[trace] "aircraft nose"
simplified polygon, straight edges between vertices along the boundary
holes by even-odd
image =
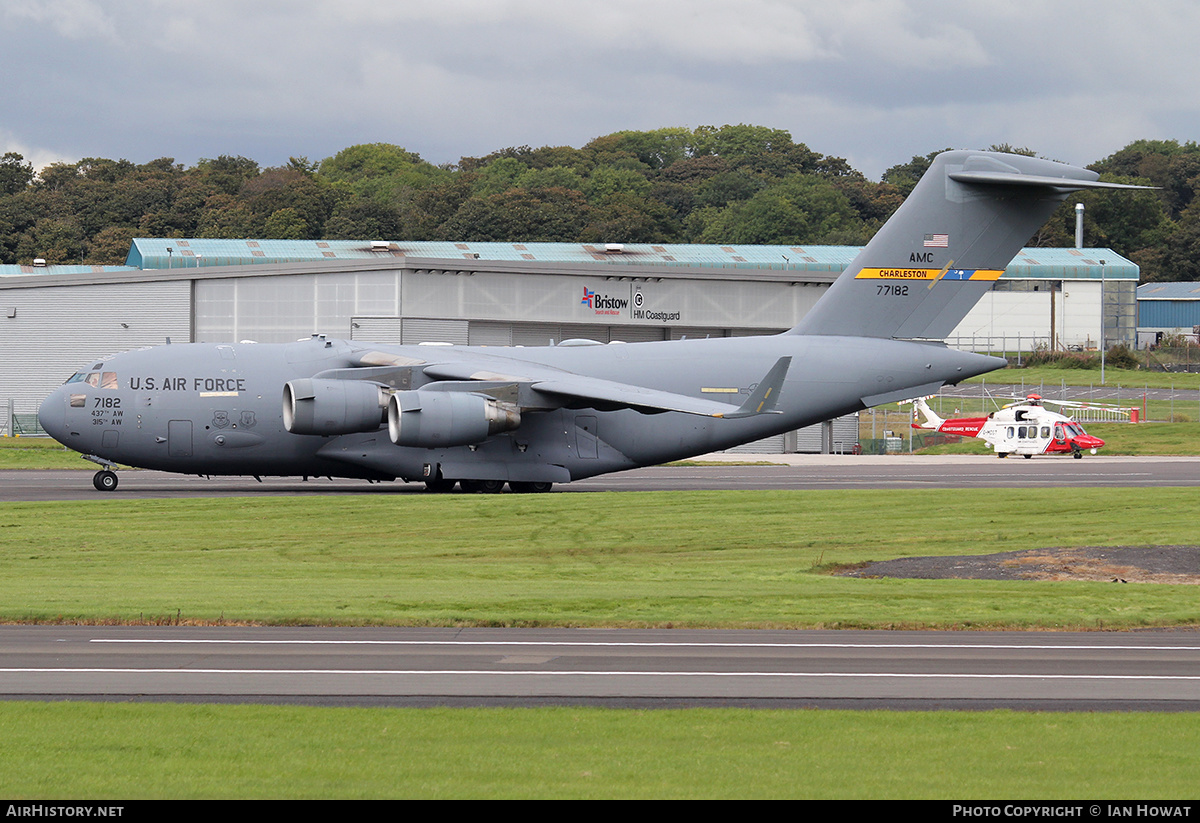
[[[65,433],[65,427],[66,415],[64,395],[61,391],[56,391],[43,401],[38,410],[38,420],[43,431],[61,442],[62,437]]]

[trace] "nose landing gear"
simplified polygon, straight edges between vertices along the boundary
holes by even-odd
[[[114,491],[118,485],[118,477],[116,473],[108,469],[104,469],[96,473],[93,478],[93,485],[99,491]]]

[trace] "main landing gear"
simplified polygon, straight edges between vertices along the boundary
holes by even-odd
[[[118,485],[118,477],[116,473],[110,470],[106,469],[98,472],[94,475],[93,480],[94,487],[99,491],[114,491]]]
[[[457,482],[463,492],[470,493],[495,494],[501,492],[505,484],[503,480],[467,480],[457,481],[440,479],[434,480],[425,480],[426,490],[432,493],[447,493],[452,492]],[[513,493],[542,493],[549,492],[554,484],[550,482],[537,482],[509,481],[508,486]]]

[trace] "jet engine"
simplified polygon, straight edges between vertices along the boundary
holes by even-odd
[[[387,393],[382,386],[368,382],[348,380],[303,378],[286,383],[283,390],[283,419],[285,428],[291,433],[307,435],[336,435],[375,431],[384,423],[387,401]]]
[[[518,410],[504,405],[491,398],[472,393],[444,391],[410,391],[393,394],[389,400],[387,412],[389,436],[395,445],[431,448],[468,445],[480,442],[494,434],[515,429],[521,424],[521,417]]]

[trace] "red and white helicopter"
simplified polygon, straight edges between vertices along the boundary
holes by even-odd
[[[1047,409],[1042,403],[1049,402],[1062,406],[1078,406],[1083,404],[1064,403],[1045,401],[1038,394],[1029,394],[1024,401],[1009,404],[983,417],[943,419],[932,412],[924,397],[914,401],[914,428],[934,430],[943,433],[979,438],[985,441],[1001,459],[1015,453],[1030,459],[1033,455],[1048,454],[1069,454],[1078,459],[1086,449],[1093,454],[1106,443],[1100,438],[1087,434],[1079,423],[1064,415]],[[924,424],[918,421],[918,412],[926,418]]]

